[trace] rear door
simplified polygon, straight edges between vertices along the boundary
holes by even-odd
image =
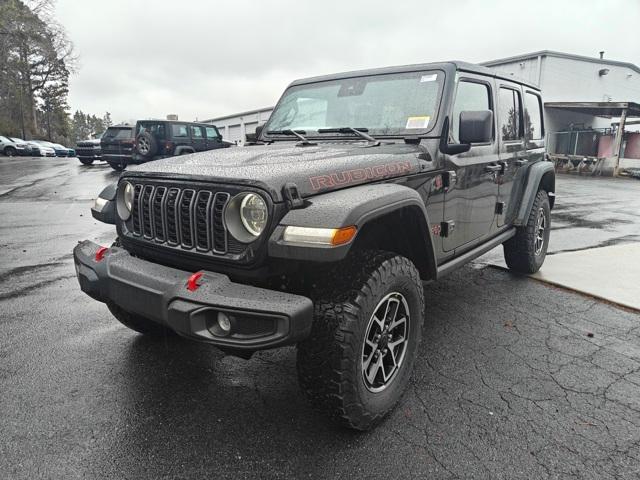
[[[520,86],[514,83],[498,80],[498,96],[497,100],[499,149],[500,163],[502,167],[502,172],[499,183],[499,195],[497,209],[497,223],[498,227],[509,224],[516,214],[519,195],[519,189],[515,187],[520,183],[519,178],[523,171],[521,167],[526,163],[527,157],[524,141],[524,124],[522,94]]]
[[[189,130],[193,147],[196,152],[199,152],[207,150],[206,145],[206,140],[204,135],[204,131],[203,127],[195,125],[190,125]]]
[[[494,137],[491,142],[480,144],[473,144],[468,152],[446,157],[446,176],[450,185],[445,194],[444,218],[443,227],[448,230],[443,242],[443,250],[448,251],[460,248],[491,234],[495,224],[495,208],[498,192],[498,152],[495,137],[495,118],[493,86],[493,79],[465,73],[461,75],[457,83],[456,95],[451,114],[450,143],[458,143],[459,118],[462,111],[490,110],[494,112]]]

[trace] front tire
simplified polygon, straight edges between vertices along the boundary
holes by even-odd
[[[529,274],[537,272],[543,264],[546,257],[550,233],[550,205],[547,191],[540,190],[537,194],[526,224],[517,228],[516,235],[503,244],[504,256],[507,266],[512,270],[520,273]]]
[[[379,422],[393,409],[407,386],[421,338],[424,315],[424,292],[419,274],[415,266],[406,258],[392,253],[376,251],[362,251],[354,254],[331,271],[319,291],[314,293],[314,321],[310,337],[298,345],[297,365],[299,381],[302,389],[314,406],[345,426],[359,430],[367,430]]]
[[[106,304],[110,311],[118,321],[130,329],[150,337],[159,337],[172,336],[177,335],[172,330],[163,326],[158,323],[144,317],[124,310],[116,304],[110,302]]]
[[[94,160],[92,159],[85,159],[79,158],[79,161],[84,165],[92,165]]]
[[[4,154],[9,157],[12,157],[17,155],[17,151],[15,148],[11,147],[6,147],[4,150]]]
[[[108,162],[111,168],[116,171],[119,172],[121,172],[125,170],[126,166],[123,162]]]

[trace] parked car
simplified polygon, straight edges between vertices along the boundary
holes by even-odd
[[[23,139],[15,137],[8,137],[9,139],[18,144],[25,146],[24,153],[25,155],[35,157],[41,156],[40,150],[37,145]]]
[[[143,164],[103,190],[91,211],[96,219],[116,225],[117,239],[109,249],[86,239],[74,248],[74,259],[81,290],[106,305],[124,326],[146,335],[177,334],[246,358],[258,350],[297,344],[297,370],[300,386],[313,405],[347,427],[366,431],[392,410],[409,383],[427,310],[422,283],[436,281],[500,244],[510,270],[532,274],[544,263],[550,232],[550,211],[555,201],[555,166],[546,160],[541,92],[535,86],[494,70],[462,62],[447,62],[351,72],[295,81],[285,91],[264,127],[257,134],[258,145],[230,150],[219,150]]]
[[[32,154],[32,150],[30,146],[25,142],[19,139],[3,136],[0,135],[0,153],[7,156],[15,156],[19,155],[24,156],[28,156]]]
[[[31,141],[27,141],[27,142],[32,148],[32,152],[33,156],[37,156],[41,157],[46,156],[55,156],[55,151],[51,148],[42,146],[38,144]],[[47,152],[51,153],[49,154],[51,155],[47,155]]]
[[[42,140],[31,140],[35,143],[42,147],[53,150],[54,154],[53,156],[64,157],[68,156],[69,149],[61,145],[52,143],[48,141]],[[51,156],[47,154],[46,156]]]
[[[81,163],[85,165],[89,165],[96,161],[101,160],[101,138],[103,134],[99,134],[94,138],[88,140],[78,141],[75,149],[78,158]]]
[[[114,170],[119,171],[123,170],[130,161],[133,152],[134,138],[134,129],[133,125],[123,124],[109,127],[102,136],[100,142],[102,160],[106,161]]]
[[[187,122],[156,120],[141,120],[136,123],[136,132],[133,155],[127,163],[137,164],[168,157],[230,147],[231,143],[223,141],[222,137],[215,125]]]
[[[53,147],[56,151],[56,155],[61,156],[71,157],[75,157],[76,153],[75,149],[69,148],[64,146],[60,144],[53,143]],[[58,155],[58,152],[60,152],[60,155]]]

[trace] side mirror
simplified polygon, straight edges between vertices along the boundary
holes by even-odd
[[[255,134],[256,140],[260,138],[262,132],[264,127],[264,125],[258,125],[255,130]]]
[[[245,136],[246,142],[249,143],[254,143],[257,141],[257,137],[256,133],[246,133]]]
[[[461,144],[488,143],[492,141],[493,137],[493,112],[489,110],[482,110],[478,111],[461,111],[459,119],[459,139]]]

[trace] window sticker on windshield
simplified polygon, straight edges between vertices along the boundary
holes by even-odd
[[[430,116],[414,116],[412,117],[408,117],[406,124],[406,129],[422,129],[427,128],[430,120]]]
[[[436,81],[437,78],[437,74],[431,74],[429,75],[425,75],[421,76],[420,83],[427,82],[431,82]]]

